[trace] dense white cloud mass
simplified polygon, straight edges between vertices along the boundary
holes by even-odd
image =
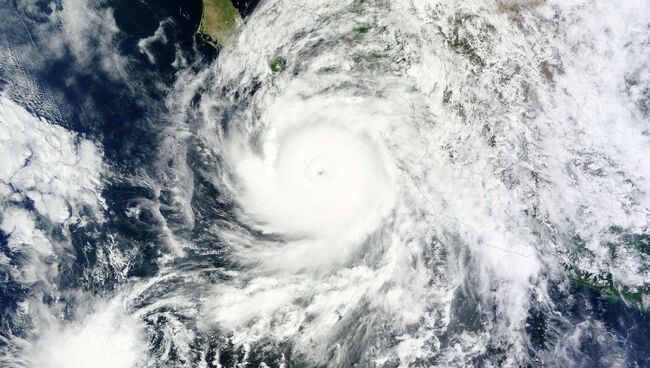
[[[15,200],[29,198],[33,200],[39,213],[56,223],[63,223],[77,213],[82,206],[91,206],[96,211],[100,205],[97,189],[100,184],[99,176],[102,168],[101,153],[92,141],[81,139],[74,133],[33,116],[24,109],[5,97],[0,97],[0,135],[2,158],[0,165],[0,178],[7,189],[12,191]]]
[[[89,308],[88,315],[77,315],[73,322],[63,323],[52,319],[49,325],[41,330],[37,341],[26,355],[32,355],[28,358],[31,367],[54,368],[133,368],[142,365],[147,349],[144,330],[139,320],[126,312],[120,300],[114,300],[102,303],[86,301],[85,308]]]
[[[374,131],[363,130],[363,126],[369,123],[370,116],[364,116],[353,109],[356,104],[373,103],[369,101],[348,101],[334,99],[313,104],[297,105],[288,98],[268,113],[268,130],[264,132],[264,141],[260,146],[261,153],[250,152],[246,140],[231,140],[232,150],[226,154],[231,163],[240,187],[238,195],[243,213],[267,232],[279,234],[295,241],[275,252],[256,248],[257,258],[265,262],[283,262],[285,266],[298,269],[305,266],[316,267],[320,264],[345,261],[381,223],[392,208],[396,195],[396,169],[387,162],[388,152],[375,142],[379,137],[379,121]]]
[[[648,8],[642,1],[620,6],[589,2],[502,2],[496,5],[482,2],[377,2],[367,7],[349,1],[319,2],[267,1],[252,16],[236,42],[225,48],[214,71],[217,86],[231,86],[241,97],[260,81],[264,81],[225,123],[211,108],[228,110],[230,95],[204,98],[202,138],[208,148],[226,160],[212,178],[236,200],[242,222],[267,235],[257,239],[235,225],[218,228],[236,260],[253,266],[233,275],[230,284],[214,286],[203,310],[206,325],[227,329],[239,344],[254,345],[271,336],[277,341],[292,341],[297,351],[314,364],[343,365],[356,346],[364,345],[361,361],[406,366],[431,356],[448,365],[464,365],[488,351],[491,340],[508,352],[503,364],[510,367],[525,358],[528,347],[524,331],[531,303],[551,303],[546,287],[566,266],[596,275],[612,272],[617,281],[632,288],[644,285],[643,254],[630,249],[614,262],[607,258],[606,234],[613,225],[638,233],[648,226],[648,166],[641,163],[648,152],[647,122],[624,90],[625,76],[644,66],[637,54],[645,41],[634,41],[649,19],[639,16]],[[441,334],[456,317],[450,308],[455,292],[469,284],[480,301],[495,308],[480,330],[459,334],[443,344]],[[594,258],[575,258],[575,239],[583,239]],[[609,14],[607,23],[595,21],[601,11]],[[398,341],[381,340],[386,330]],[[627,16],[634,21],[619,25]]]
[[[138,69],[113,41],[122,39],[115,13],[106,2],[64,0],[52,7],[41,28],[57,27],[59,34],[40,58],[70,53],[73,67],[105,72],[110,83],[145,92],[163,58],[174,60],[175,76],[166,73],[152,94],[137,105],[134,121],[105,122],[107,157],[120,156],[107,163],[99,143],[32,114],[39,100],[20,101],[0,95],[0,227],[10,249],[0,259],[0,267],[29,292],[14,309],[23,335],[5,338],[8,354],[0,362],[11,367],[155,367],[316,366],[320,367],[525,366],[544,361],[553,366],[581,366],[593,362],[616,367],[635,362],[616,323],[594,315],[595,305],[570,290],[585,284],[603,294],[620,296],[629,307],[650,306],[650,177],[649,88],[650,2],[635,0],[615,3],[595,0],[519,0],[487,1],[405,0],[263,1],[211,63],[179,52],[159,58],[161,46],[175,47],[173,18],[156,19],[146,38],[129,40],[149,79],[137,79]],[[22,63],[33,51],[10,49],[17,61],[0,61],[0,66]],[[148,152],[130,162],[130,150]],[[34,2],[22,1],[27,12]],[[118,276],[100,274],[108,268]],[[17,264],[11,252],[21,253]]]
[[[96,214],[100,212],[102,203],[99,193],[102,164],[101,153],[92,141],[83,139],[61,127],[35,117],[27,111],[4,96],[0,96],[0,204],[1,208],[0,229],[9,236],[9,247],[34,255],[35,259],[22,267],[13,271],[24,274],[25,282],[33,282],[41,278],[49,283],[54,275],[48,272],[56,272],[56,261],[43,261],[54,253],[56,247],[67,246],[48,239],[45,229],[36,226],[36,215],[42,216],[54,224],[66,225],[85,221],[81,211],[85,208]],[[36,212],[31,211],[20,203],[32,201]]]

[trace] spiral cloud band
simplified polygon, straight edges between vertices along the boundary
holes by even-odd
[[[0,241],[0,315],[0,366],[7,367],[310,367],[535,367],[650,366],[647,310],[650,306],[650,134],[648,128],[650,92],[650,3],[646,0],[607,1],[603,0],[315,0],[211,1],[212,6],[228,5],[232,29],[216,51],[195,37],[195,28],[185,12],[198,2],[63,0],[41,7],[32,0],[0,2],[0,60],[0,155]],[[24,92],[48,86],[49,93]]]
[[[573,160],[574,140],[562,140],[576,132],[559,133],[571,102],[558,94],[537,68],[537,60],[548,58],[544,48],[527,53],[531,39],[517,30],[507,7],[527,4],[502,5],[479,17],[454,15],[487,11],[478,4],[452,7],[403,2],[365,7],[355,2],[309,2],[273,1],[262,4],[234,43],[225,48],[215,68],[215,96],[227,96],[204,101],[200,131],[205,145],[224,161],[213,173],[212,180],[229,189],[244,227],[220,227],[219,234],[232,249],[232,260],[248,265],[245,272],[235,274],[231,283],[217,287],[202,313],[206,328],[223,328],[233,335],[233,341],[244,346],[265,345],[265,337],[277,342],[289,340],[298,355],[315,366],[347,366],[349,355],[369,366],[407,366],[432,357],[452,365],[471,364],[474,346],[489,345],[489,336],[502,336],[508,341],[503,365],[515,364],[529,346],[518,331],[525,325],[531,297],[549,303],[547,296],[533,292],[533,286],[546,287],[545,266],[558,263],[550,238],[566,246],[572,230],[593,235],[615,222],[627,228],[648,220],[642,207],[635,207],[628,215],[603,209],[621,206],[608,190],[594,188],[584,200],[602,217],[582,218],[592,212],[555,206],[564,192],[548,188],[576,186],[564,168]],[[482,327],[447,340],[441,333],[457,322],[462,297],[488,307],[477,315]],[[542,31],[534,37],[555,48]],[[458,28],[463,21],[471,24],[461,34]],[[456,288],[473,290],[466,296]],[[588,222],[592,228],[574,227]]]
[[[372,136],[373,132],[364,131],[364,122],[354,123],[354,119],[364,118],[354,110],[354,104],[337,101],[279,101],[269,116],[268,129],[260,134],[260,152],[236,152],[231,155],[237,176],[242,186],[239,199],[244,213],[262,229],[267,232],[280,234],[307,247],[328,247],[327,251],[312,249],[324,263],[329,257],[338,258],[360,244],[375,229],[390,210],[395,197],[394,170],[390,170]],[[339,110],[336,114],[327,113]]]

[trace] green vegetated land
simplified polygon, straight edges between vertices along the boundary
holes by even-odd
[[[221,44],[234,32],[236,27],[238,18],[240,17],[239,13],[230,0],[203,0],[201,22],[198,29],[198,33],[203,37],[205,41],[215,46],[220,43]]]
[[[623,299],[646,311],[650,309],[647,299],[650,298],[650,282],[632,286],[618,280],[610,270],[621,262],[620,256],[631,256],[640,261],[636,273],[646,274],[650,265],[650,233],[631,233],[618,226],[611,226],[608,232],[610,237],[605,244],[610,252],[605,256],[597,257],[587,246],[585,241],[577,233],[573,236],[572,241],[575,247],[567,255],[567,261],[565,265],[573,282],[597,290],[603,295],[616,299]],[[590,267],[597,263],[596,259],[610,267]],[[575,267],[576,263],[587,267]]]

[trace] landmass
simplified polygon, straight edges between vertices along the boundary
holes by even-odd
[[[208,43],[215,47],[219,44],[223,44],[228,37],[235,31],[237,22],[240,17],[239,11],[235,7],[231,0],[202,0],[202,15],[200,24],[197,33]]]
[[[621,299],[646,311],[650,311],[650,283],[646,277],[633,282],[626,279],[625,274],[642,275],[648,275],[649,271],[647,265],[650,260],[650,234],[630,232],[619,226],[611,226],[607,235],[603,234],[608,250],[608,254],[597,254],[590,250],[586,242],[579,234],[575,234],[572,239],[575,247],[563,255],[563,263],[574,283],[594,289],[602,295],[607,296],[615,300]]]

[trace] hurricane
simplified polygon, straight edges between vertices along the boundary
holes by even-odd
[[[0,365],[7,368],[158,367],[650,367],[650,163],[650,5],[647,1],[557,0],[303,0],[227,1],[13,0],[0,6],[0,83]]]

